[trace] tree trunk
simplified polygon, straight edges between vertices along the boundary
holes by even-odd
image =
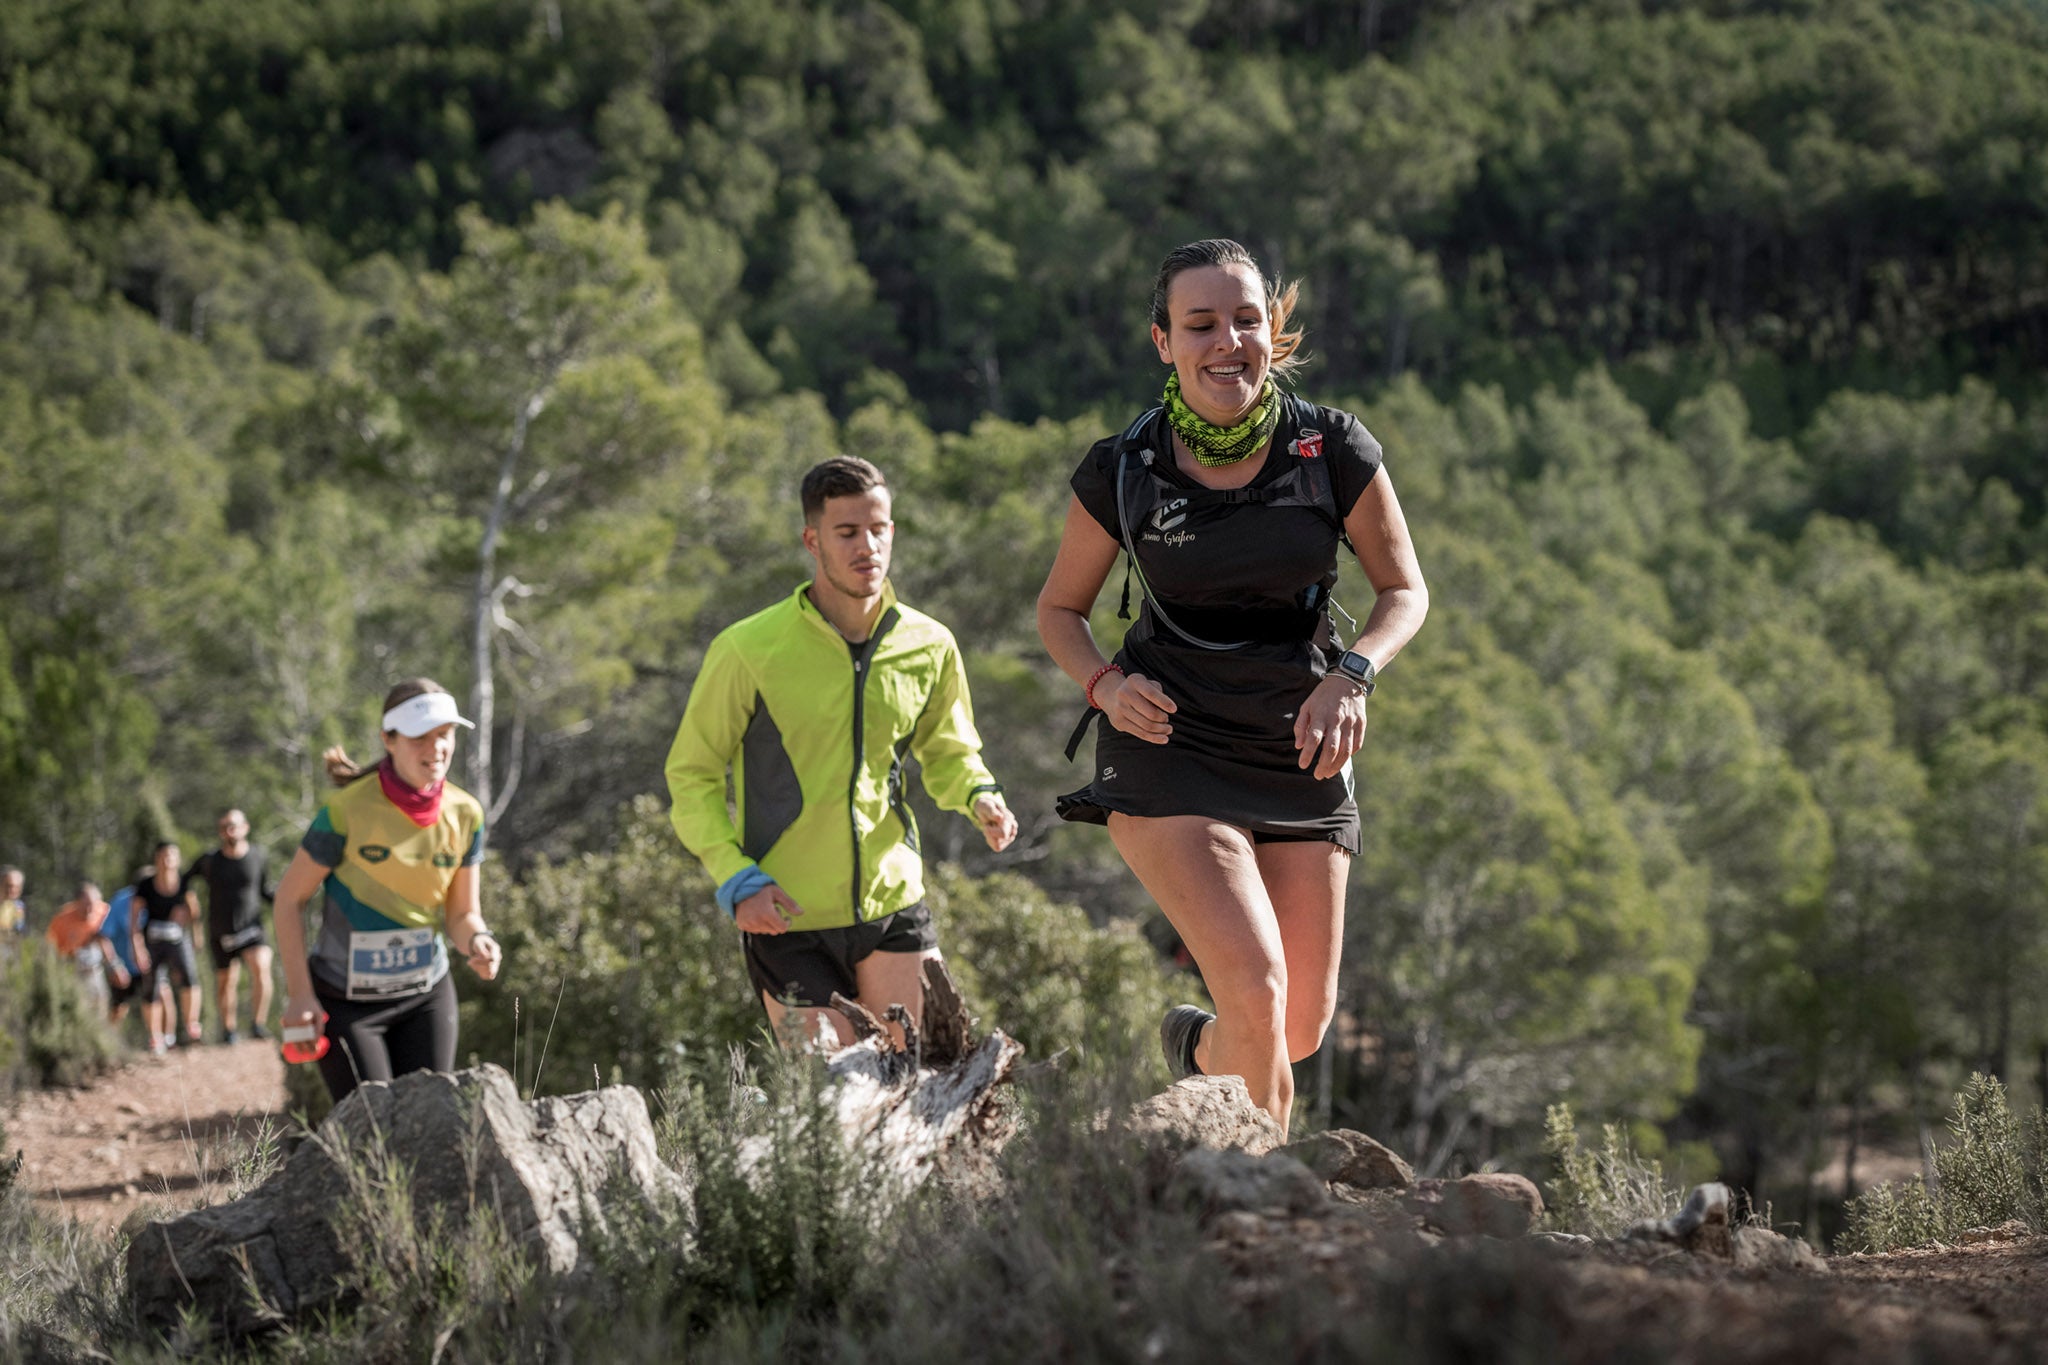
[[[493,809],[493,729],[495,721],[494,643],[497,582],[495,555],[504,526],[518,464],[531,423],[544,407],[548,396],[544,389],[529,396],[515,412],[511,437],[501,461],[491,506],[479,547],[470,614],[472,658],[471,718],[475,727],[468,768],[471,792],[487,812]]]

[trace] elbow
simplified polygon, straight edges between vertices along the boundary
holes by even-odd
[[[1041,641],[1049,650],[1053,649],[1065,623],[1084,617],[1070,605],[1052,596],[1050,583],[1040,592],[1036,604],[1036,623]]]

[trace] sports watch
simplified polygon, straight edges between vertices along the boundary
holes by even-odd
[[[1360,695],[1369,696],[1374,692],[1377,669],[1370,659],[1353,651],[1345,651],[1335,662],[1332,670],[1356,684]]]

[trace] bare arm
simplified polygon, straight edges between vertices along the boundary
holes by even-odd
[[[1345,523],[1346,532],[1376,596],[1363,630],[1351,648],[1381,671],[1416,634],[1428,611],[1428,594],[1409,533],[1387,471],[1382,467],[1361,493]],[[1366,700],[1351,681],[1333,672],[1313,691],[1297,713],[1294,732],[1302,768],[1315,764],[1315,776],[1324,780],[1337,774],[1362,744],[1366,726]]]
[[[478,977],[487,981],[495,978],[501,961],[501,949],[495,936],[486,927],[480,911],[480,879],[478,865],[470,864],[456,868],[444,902],[444,921],[449,942],[466,957],[468,964]]]
[[[1369,658],[1380,672],[1418,632],[1428,612],[1429,597],[1409,531],[1387,470],[1383,466],[1361,493],[1344,525],[1376,597],[1362,632],[1351,649]]]
[[[1088,617],[1121,548],[1075,498],[1071,498],[1060,545],[1036,607],[1040,636],[1053,660],[1078,684],[1085,686],[1107,663],[1093,635]],[[1153,680],[1143,676],[1111,673],[1098,680],[1093,698],[1116,729],[1156,743],[1165,744],[1171,732],[1170,715],[1177,708]]]
[[[330,870],[322,866],[302,848],[297,851],[276,889],[274,921],[279,960],[286,976],[287,997],[280,1023],[287,1028],[318,1021],[320,1012],[313,990],[306,940],[304,911]]]

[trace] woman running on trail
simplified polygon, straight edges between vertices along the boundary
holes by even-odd
[[[1100,714],[1092,785],[1060,800],[1063,817],[1107,823],[1117,848],[1190,949],[1218,1012],[1176,1005],[1161,1022],[1162,1044],[1175,1074],[1237,1075],[1285,1130],[1292,1099],[1291,1063],[1314,1053],[1334,1012],[1347,866],[1361,839],[1349,761],[1362,743],[1375,676],[1416,633],[1427,611],[1427,590],[1377,443],[1353,415],[1288,396],[1272,380],[1299,365],[1300,332],[1285,329],[1297,290],[1270,288],[1248,252],[1233,241],[1205,240],[1175,249],[1160,267],[1151,301],[1151,337],[1168,372],[1163,402],[1120,435],[1098,442],[1079,465],[1058,555],[1037,603],[1043,643]],[[1145,603],[1114,661],[1102,657],[1088,618],[1120,551],[1128,551]],[[1348,540],[1376,595],[1364,628],[1347,651],[1328,614],[1340,545]]]
[[[275,927],[288,993],[281,1021],[286,1030],[322,1020],[330,1046],[319,1062],[324,1082],[337,1103],[361,1083],[421,1070],[453,1070],[458,1020],[447,947],[452,944],[479,977],[490,981],[500,968],[500,947],[479,913],[479,871],[484,849],[484,815],[475,798],[446,781],[458,727],[472,728],[446,690],[428,679],[412,679],[395,686],[385,699],[381,734],[387,756],[373,768],[358,767],[337,747],[323,755],[329,775],[341,789],[319,810],[275,893]],[[313,895],[324,888],[326,903],[320,940],[308,953],[302,913]]]

